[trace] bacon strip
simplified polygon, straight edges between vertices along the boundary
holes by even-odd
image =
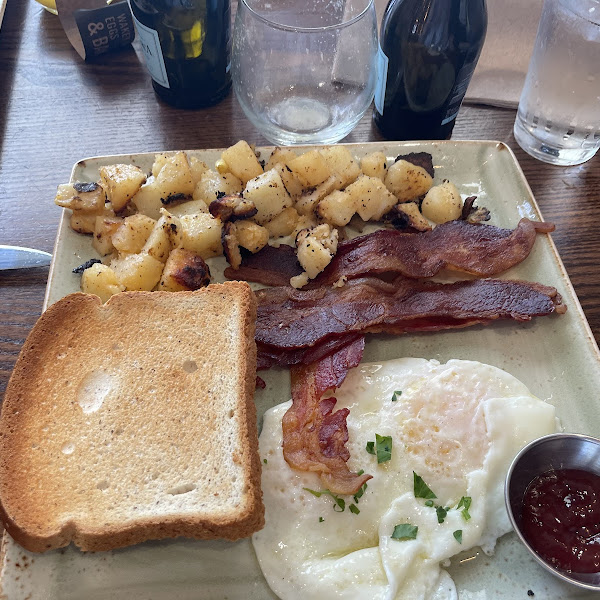
[[[431,231],[420,233],[407,233],[386,229],[382,229],[370,234],[341,242],[337,252],[329,265],[316,279],[309,283],[309,288],[332,284],[343,276],[348,279],[388,273],[414,278],[432,277],[444,268],[468,273],[481,277],[490,277],[503,272],[523,261],[529,254],[534,244],[537,232],[547,233],[554,230],[554,225],[550,223],[534,222],[523,218],[515,230],[504,229],[489,225],[472,224],[462,220],[453,221],[439,225]],[[288,285],[291,277],[303,271],[295,258],[292,247],[282,245],[278,248],[266,247],[259,252],[244,259],[239,270],[227,269],[225,275],[229,278],[260,282],[269,285]]]
[[[296,290],[290,287],[281,287],[261,290],[256,293],[258,301],[256,341],[263,347],[290,350],[315,346],[336,337],[352,333],[378,332],[401,333],[412,331],[428,331],[462,327],[504,319],[527,321],[537,316],[566,312],[566,308],[555,288],[522,281],[504,280],[484,280],[462,281],[450,284],[417,281],[399,277],[392,284],[373,278],[354,279],[341,288],[326,287],[310,290]]]
[[[359,364],[364,350],[364,338],[360,337],[324,359],[306,366],[291,367],[291,375],[292,405],[283,418],[283,452],[286,462],[294,469],[319,473],[323,485],[332,492],[338,494],[354,494],[372,477],[367,474],[360,475],[350,472],[346,463],[350,455],[345,445],[348,439],[346,419],[350,411],[346,408],[332,412],[337,400],[332,397],[320,399],[325,392],[339,387],[346,377],[348,370]]]

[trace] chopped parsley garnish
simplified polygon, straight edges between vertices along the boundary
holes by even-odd
[[[402,394],[402,391],[394,391],[391,401],[395,403]]]
[[[375,442],[369,441],[366,445],[366,451],[370,454],[374,455],[376,454],[375,449]]]
[[[324,522],[324,519],[321,515],[319,518],[319,522],[321,523]]]
[[[435,494],[427,485],[420,476],[413,471],[414,485],[414,492],[415,498],[434,499],[438,497]]]
[[[446,517],[448,512],[447,508],[441,506],[437,506],[436,508],[436,512],[438,523],[443,523]]]
[[[350,504],[349,509],[351,513],[359,515],[358,514],[361,512],[355,504]]]
[[[462,544],[462,530],[457,530],[453,532],[453,535],[456,540],[459,544]]]
[[[358,503],[360,498],[362,497],[367,488],[367,483],[365,483],[357,492],[353,497],[356,504],[357,503]]]
[[[471,497],[466,497],[462,496],[457,506],[457,510],[463,508],[461,513],[465,521],[469,521],[471,517],[469,511],[470,506],[472,501]]]
[[[392,534],[391,538],[398,541],[404,541],[414,539],[417,537],[418,527],[407,523],[396,525]]]
[[[266,458],[264,460],[263,458],[263,463],[266,464],[268,463],[266,462],[268,462]]]
[[[360,476],[360,475],[364,474],[364,470],[362,469],[359,471],[358,471],[357,475]]]
[[[337,512],[343,512],[345,509],[345,500],[334,494],[328,490],[317,491],[307,488],[303,488],[304,490],[309,492],[318,498],[319,498],[323,495],[327,495],[331,497],[334,501],[333,509]]]
[[[391,436],[381,436],[376,433],[376,443],[375,441],[377,460],[378,464],[391,460],[392,444],[392,440]]]
[[[433,500],[428,500],[423,504],[427,507],[433,507],[434,505],[434,504]]]

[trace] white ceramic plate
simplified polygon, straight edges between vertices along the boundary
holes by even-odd
[[[565,430],[599,436],[600,405],[600,354],[556,249],[549,236],[539,235],[532,253],[524,262],[503,276],[535,281],[556,287],[568,308],[567,314],[540,318],[528,324],[499,323],[460,330],[394,337],[369,336],[364,361],[378,361],[405,356],[433,358],[444,362],[452,358],[477,360],[505,369],[525,383],[535,395],[554,404]],[[9,600],[26,599],[94,600],[111,598],[144,599],[274,599],[260,572],[249,539],[237,543],[182,540],[148,543],[114,552],[85,554],[71,548],[39,555],[28,553],[5,536],[2,571],[2,591]],[[437,182],[449,177],[465,196],[477,194],[478,204],[490,208],[494,225],[514,228],[522,217],[541,219],[540,212],[515,158],[507,146],[498,142],[445,142],[377,143],[347,146],[356,157],[379,149],[389,157],[412,151],[427,151],[433,155]],[[528,590],[533,591],[535,600],[586,597],[587,593],[567,586],[541,569],[519,544],[513,533],[500,539],[494,556],[489,558],[476,549],[456,556],[448,570],[456,582],[461,600],[472,600],[528,598]],[[79,288],[79,277],[70,271],[94,255],[89,238],[70,231],[66,213],[59,228],[46,297],[46,306]],[[93,158],[81,161],[73,168],[72,181],[96,181],[99,166],[128,161],[150,171],[154,153]],[[268,386],[256,392],[259,415],[268,407],[289,399],[289,374],[284,369],[261,373]],[[211,165],[220,157],[220,150],[204,150],[191,152]],[[222,273],[223,258],[210,266],[213,273]]]

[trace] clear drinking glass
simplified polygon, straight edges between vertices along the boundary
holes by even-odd
[[[582,163],[594,156],[600,146],[600,0],[545,0],[532,56],[519,104],[514,130],[515,139],[526,152],[543,161],[559,165],[573,165]]]
[[[344,137],[354,128],[370,105],[374,94],[376,75],[375,63],[377,50],[376,16],[373,0],[239,0],[233,35],[232,76],[235,93],[247,117],[268,140],[279,145],[315,143],[334,143]]]

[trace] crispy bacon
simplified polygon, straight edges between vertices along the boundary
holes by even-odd
[[[360,332],[377,332],[402,333],[412,331],[429,331],[462,327],[504,319],[527,321],[537,316],[566,312],[566,308],[555,288],[522,281],[504,280],[474,280],[445,284],[413,280],[399,277],[392,284],[373,278],[354,279],[341,288],[326,287],[310,290],[296,290],[290,287],[280,287],[257,291],[258,304],[256,338],[260,347],[290,350],[315,346],[339,336]]]
[[[465,272],[481,277],[490,277],[503,272],[523,261],[529,254],[534,244],[537,232],[547,233],[554,230],[554,225],[550,223],[534,222],[523,218],[515,230],[504,229],[489,225],[473,224],[463,220],[453,221],[439,225],[430,231],[419,233],[407,233],[386,229],[341,242],[332,261],[318,277],[309,283],[309,288],[332,284],[343,276],[350,279],[371,275],[393,274],[413,278],[432,277],[444,268]],[[226,269],[226,277],[259,282],[268,285],[287,285],[291,277],[299,274],[302,270],[291,247],[283,245],[278,248],[266,247],[258,253],[244,259],[239,270]]]
[[[351,472],[346,464],[350,455],[345,445],[348,439],[346,419],[349,412],[347,408],[332,412],[337,400],[333,397],[321,398],[326,391],[336,389],[344,380],[349,369],[357,366],[360,362],[364,348],[364,338],[360,337],[323,359],[312,364],[292,367],[291,374],[292,405],[283,418],[283,452],[286,462],[294,469],[318,473],[324,486],[332,492],[339,494],[355,494],[372,477],[367,474],[359,475]]]

